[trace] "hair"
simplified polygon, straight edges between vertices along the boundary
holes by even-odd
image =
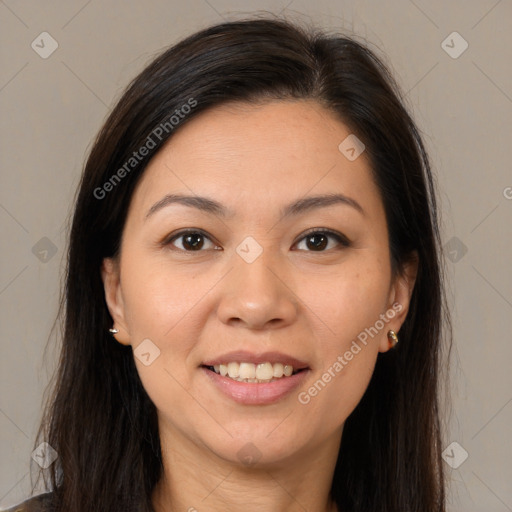
[[[39,472],[53,493],[53,510],[79,512],[152,511],[151,492],[163,473],[156,409],[142,385],[134,361],[132,348],[113,341],[108,331],[113,323],[106,304],[100,268],[104,257],[118,257],[122,232],[133,192],[151,158],[173,134],[201,112],[232,101],[253,104],[275,100],[314,100],[331,112],[362,141],[385,208],[393,275],[403,272],[404,264],[417,254],[418,271],[408,313],[400,332],[400,342],[394,350],[378,354],[375,370],[363,398],[346,420],[330,493],[340,510],[359,512],[445,512],[445,478],[441,460],[442,436],[439,383],[444,341],[444,321],[450,322],[445,298],[435,181],[421,136],[406,106],[404,96],[382,58],[354,38],[304,26],[279,18],[268,17],[225,22],[206,27],[164,50],[132,81],[107,118],[90,151],[78,189],[70,234],[64,290],[61,297],[62,345],[53,387],[45,406],[35,445],[44,440],[56,450],[59,458],[47,469]],[[134,151],[147,147],[147,155],[134,162]]]

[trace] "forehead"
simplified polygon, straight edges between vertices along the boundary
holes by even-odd
[[[340,193],[357,196],[362,202],[371,203],[379,198],[365,152],[352,162],[340,151],[339,146],[352,132],[331,112],[312,100],[279,101],[256,104],[231,103],[216,107],[201,113],[180,128],[149,163],[132,199],[134,209],[146,210],[166,193],[177,192],[212,197],[233,209],[270,209],[275,205],[276,212],[284,204],[308,194]]]
[[[175,152],[185,147],[194,146],[194,153],[187,156],[191,158],[212,159],[217,162],[225,161],[230,163],[237,158],[243,166],[243,160],[258,157],[262,165],[268,162],[282,162],[285,156],[287,160],[310,160],[312,156],[310,151],[314,149],[327,155],[339,145],[339,136],[347,136],[350,132],[333,114],[313,100],[274,100],[261,103],[253,104],[233,102],[215,107],[200,114],[189,122],[170,139],[164,151]]]

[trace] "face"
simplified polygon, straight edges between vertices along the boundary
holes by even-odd
[[[107,303],[117,329],[116,340],[131,346],[142,383],[157,409],[161,435],[185,443],[213,456],[239,463],[251,456],[263,464],[301,458],[322,444],[339,442],[344,422],[365,393],[379,352],[389,350],[387,331],[398,332],[407,312],[414,279],[412,270],[399,277],[392,276],[386,220],[383,204],[365,153],[351,161],[337,148],[351,132],[328,111],[313,101],[271,101],[261,105],[233,104],[206,111],[182,127],[149,164],[132,198],[123,234],[119,260],[104,260],[103,273]],[[222,375],[228,362],[230,374],[259,378],[258,382],[243,382]],[[336,194],[339,199],[323,202],[309,198]],[[173,201],[171,196],[188,196],[189,200]]]

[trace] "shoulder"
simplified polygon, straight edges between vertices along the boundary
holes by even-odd
[[[8,509],[0,508],[0,512],[46,512],[47,509],[45,508],[51,501],[53,493],[49,492],[32,497]]]

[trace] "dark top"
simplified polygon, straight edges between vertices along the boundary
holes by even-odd
[[[0,509],[4,512],[45,512],[50,509],[47,506],[51,503],[52,492],[50,492],[35,496],[27,499],[19,504],[8,509]]]
[[[0,508],[0,512],[54,512],[54,505],[52,505],[53,492],[48,492],[30,498],[8,509]],[[154,512],[153,506],[150,506],[150,510]]]

